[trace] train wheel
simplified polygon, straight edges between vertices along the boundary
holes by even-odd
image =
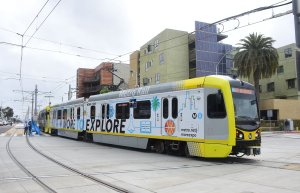
[[[165,151],[165,145],[163,141],[157,141],[155,144],[155,149],[157,153],[164,153]]]

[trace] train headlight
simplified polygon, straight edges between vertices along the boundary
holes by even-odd
[[[239,139],[243,139],[244,137],[243,133],[237,130],[236,133],[236,138]]]
[[[258,139],[256,138],[260,138],[261,134],[260,135],[260,130],[257,130],[255,134],[255,138]]]

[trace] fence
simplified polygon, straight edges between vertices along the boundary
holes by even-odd
[[[284,124],[285,120],[262,120],[261,123],[261,127],[262,131],[282,131],[286,130]],[[293,130],[299,130],[300,128],[300,120],[293,120],[293,126],[294,126]]]

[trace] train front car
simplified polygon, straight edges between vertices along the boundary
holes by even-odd
[[[232,154],[237,155],[260,155],[261,138],[260,125],[258,111],[258,104],[256,99],[255,90],[254,86],[248,83],[238,80],[233,79],[230,82],[231,89],[234,107],[235,120],[236,132],[236,144],[232,150]]]

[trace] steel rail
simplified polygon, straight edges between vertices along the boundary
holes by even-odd
[[[129,193],[131,192],[127,190],[119,187],[107,182],[103,181],[88,174],[82,172],[63,163],[58,161],[51,157],[45,154],[33,146],[28,138],[28,136],[26,136],[26,139],[29,146],[35,151],[49,160],[50,160],[55,163],[66,169],[86,178],[104,186],[121,193]]]
[[[6,148],[7,152],[12,160],[32,179],[43,188],[48,192],[51,193],[57,193],[57,192],[43,182],[36,176],[27,169],[26,168],[21,162],[17,160],[13,153],[11,151],[10,144],[11,140],[13,137],[16,131],[11,135],[11,137],[10,138],[6,144]]]

